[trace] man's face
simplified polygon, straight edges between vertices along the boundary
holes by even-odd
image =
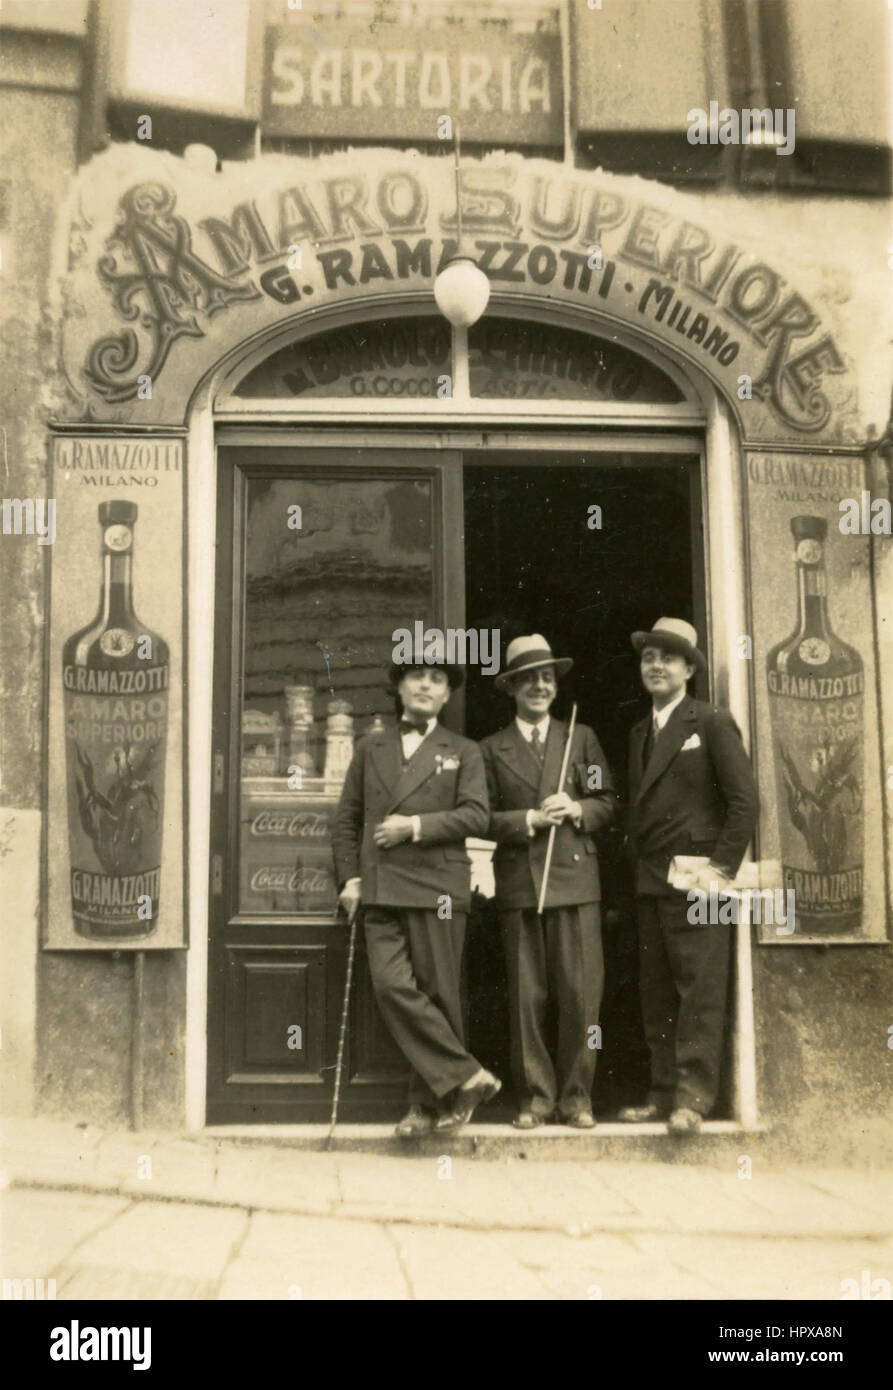
[[[509,691],[515,701],[517,714],[521,719],[531,723],[537,723],[548,713],[557,693],[557,680],[554,666],[549,665],[513,677],[509,685]]]
[[[438,715],[449,699],[450,689],[448,678],[444,671],[436,668],[418,668],[410,671],[400,679],[397,689],[405,715],[411,718],[428,720]]]
[[[671,701],[685,689],[687,682],[694,673],[694,666],[680,654],[654,645],[647,645],[642,649],[640,657],[640,667],[643,685],[659,708]]]

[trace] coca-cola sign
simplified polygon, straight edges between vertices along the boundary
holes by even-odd
[[[250,877],[250,890],[254,893],[287,892],[297,894],[321,895],[330,893],[332,888],[332,877],[330,871],[320,866],[298,866],[291,868],[275,865],[266,865],[256,868]]]
[[[274,837],[286,837],[296,839],[326,840],[328,836],[328,819],[325,813],[310,811],[277,811],[266,809],[257,813],[253,818],[250,825],[250,835],[255,838]]]

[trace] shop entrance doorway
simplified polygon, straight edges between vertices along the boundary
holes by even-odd
[[[644,436],[583,440],[514,436],[509,447],[492,450],[478,437],[430,448],[408,447],[395,434],[385,446],[330,444],[317,437],[229,438],[219,448],[208,1062],[208,1118],[211,1123],[326,1122],[330,1109],[346,958],[347,926],[337,918],[328,833],[350,744],[375,722],[394,718],[385,676],[394,630],[414,623],[499,630],[501,647],[521,632],[541,631],[576,667],[561,684],[555,714],[565,715],[576,698],[581,720],[595,727],[623,798],[628,729],[644,710],[629,634],[665,613],[687,618],[706,632],[698,441]],[[648,1077],[639,1016],[633,905],[620,821],[600,837],[607,982],[594,1104],[603,1118],[641,1097]],[[341,1113],[345,1121],[395,1119],[404,1100],[405,1066],[378,1016],[361,947],[353,993]],[[469,922],[465,963],[470,1046],[508,1081],[507,1000],[501,945],[492,902],[478,895]],[[462,698],[447,706],[445,722],[477,739],[509,722],[512,706],[473,665]],[[514,1100],[507,1084],[499,1115],[508,1118]],[[727,1086],[717,1116],[729,1115]]]
[[[543,633],[556,653],[574,658],[574,670],[561,682],[553,713],[566,719],[575,700],[580,721],[595,728],[624,804],[628,730],[646,711],[629,635],[665,614],[685,616],[704,632],[700,506],[700,458],[696,455],[546,449],[465,454],[463,479],[467,626],[500,630],[502,650],[519,633]],[[637,943],[630,871],[625,857],[622,805],[616,824],[599,837],[606,986],[601,1019],[602,1041],[593,1096],[596,1113],[607,1118],[621,1105],[644,1096],[649,1071],[638,1005]],[[508,1076],[506,983],[501,943],[492,904],[479,904],[470,924],[466,961],[471,1047],[502,1076]],[[478,668],[468,673],[465,732],[476,740],[511,721],[514,706]]]

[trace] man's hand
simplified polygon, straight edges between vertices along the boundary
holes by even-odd
[[[387,817],[374,828],[373,837],[375,844],[380,848],[389,848],[412,838],[412,818],[395,814]]]
[[[582,809],[579,802],[573,800],[564,792],[559,792],[546,798],[541,804],[540,810],[548,819],[548,823],[560,824],[563,820],[572,817],[578,819],[582,816]]]
[[[353,924],[361,899],[361,880],[355,879],[346,882],[339,896],[339,904],[345,913],[349,924]]]
[[[554,818],[546,814],[543,810],[534,809],[528,812],[528,824],[534,830],[547,829],[560,823],[559,818]]]
[[[692,887],[708,896],[713,890],[719,895],[727,892],[731,883],[722,870],[708,864],[697,871]]]

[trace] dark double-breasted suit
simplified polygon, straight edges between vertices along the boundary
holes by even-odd
[[[345,779],[333,826],[333,850],[339,891],[348,879],[360,876],[365,938],[373,986],[384,1021],[411,1064],[410,1101],[431,1105],[473,1075],[480,1066],[464,1046],[459,983],[467,914],[470,903],[470,863],[464,837],[485,835],[489,817],[486,781],[480,750],[475,744],[437,723],[405,764],[396,728],[370,734],[359,740]],[[380,849],[373,840],[375,826],[392,813],[419,817],[420,839]]]
[[[630,733],[628,839],[634,861],[639,927],[640,983],[644,1028],[651,1055],[652,1074],[649,1101],[663,1112],[686,1107],[706,1115],[714,1105],[718,1084],[729,970],[730,930],[727,924],[690,924],[688,895],[667,883],[670,860],[676,855],[704,856],[730,880],[737,874],[757,819],[758,796],[752,768],[732,714],[686,695],[674,710],[646,759],[653,714],[634,726]]]
[[[568,725],[551,718],[542,764],[514,722],[481,742],[490,796],[490,836],[497,842],[494,857],[495,892],[508,969],[512,1064],[519,1105],[544,1117],[557,1108],[564,1119],[589,1108],[597,1054],[592,1029],[598,1022],[604,975],[601,935],[599,867],[594,832],[611,821],[617,801],[607,763],[594,732],[585,725],[576,726],[563,791],[580,804],[582,815],[578,828],[569,817],[557,828],[543,916],[536,911],[547,851],[548,829],[529,834],[526,813],[557,791]],[[545,1038],[546,1011],[550,995],[558,1006],[558,1044],[554,1062]]]

